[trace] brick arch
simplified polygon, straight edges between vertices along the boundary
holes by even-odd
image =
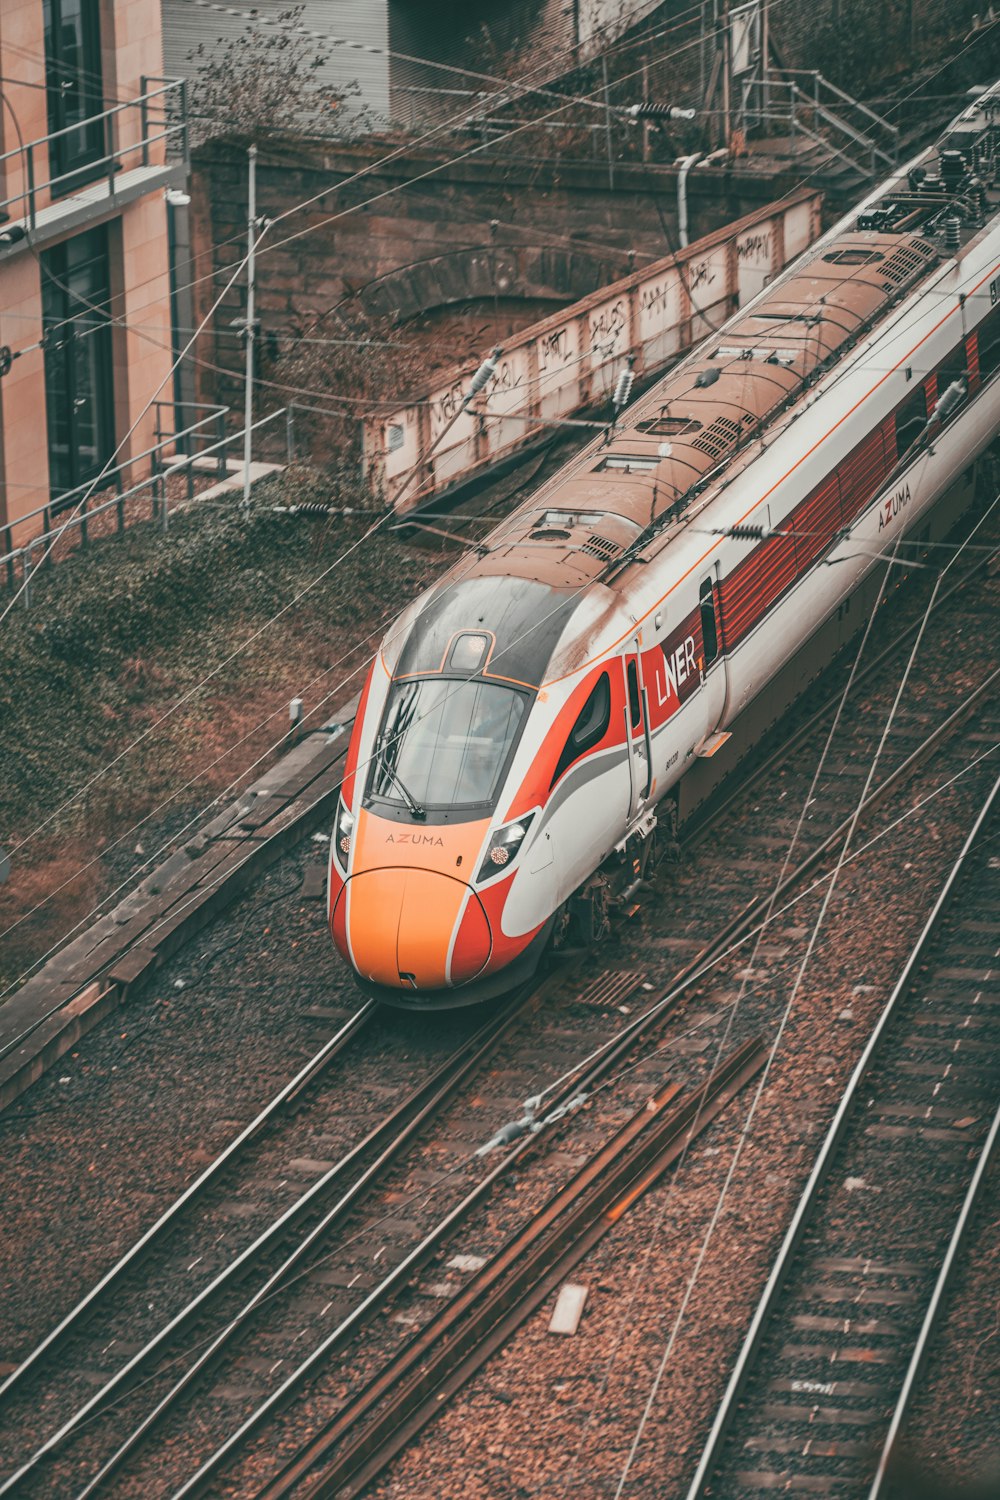
[[[571,302],[627,273],[633,267],[627,253],[602,255],[580,248],[540,246],[501,247],[475,246],[449,251],[386,273],[357,292],[357,300],[370,316],[390,316],[402,322],[452,304],[486,301],[497,294],[506,299]]]

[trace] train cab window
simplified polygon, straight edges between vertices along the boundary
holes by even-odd
[[[639,688],[637,668],[634,660],[629,660],[627,664],[627,678],[629,702],[630,722],[632,728],[636,729],[641,723],[641,700]]]
[[[911,393],[896,413],[895,422],[896,452],[897,459],[902,457],[916,441],[926,424],[927,417],[926,394],[922,384]]]
[[[493,806],[500,779],[519,736],[530,702],[527,694],[481,680],[429,677],[395,682],[390,691],[368,787],[368,798],[410,808],[450,809]]]
[[[599,677],[578,716],[557,763],[551,785],[555,785],[564,771],[580,756],[602,740],[610,725],[611,703],[610,677],[605,670]]]
[[[980,326],[978,337],[978,360],[980,376],[984,381],[994,374],[1000,365],[1000,305],[986,317]]]
[[[699,603],[704,653],[704,665],[706,669],[719,655],[713,584],[711,575],[702,581],[699,591]]]
[[[942,397],[949,387],[961,382],[964,387],[963,401],[968,392],[967,362],[964,339],[945,357],[937,371],[937,400],[939,404]],[[958,405],[951,407],[948,416],[953,415]]]

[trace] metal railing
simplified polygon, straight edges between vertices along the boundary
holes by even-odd
[[[876,174],[880,169],[891,170],[898,164],[900,129],[857,100],[815,70],[784,70],[780,73],[749,79],[742,87],[737,104],[737,123],[746,130],[761,129],[793,138],[802,137],[817,144],[848,165],[864,173]]]
[[[127,462],[123,468],[150,459],[151,471],[143,480],[125,488],[120,473],[108,476],[108,484],[116,491],[109,495],[108,486],[89,495],[86,484],[25,515],[0,526],[0,573],[9,587],[23,584],[22,602],[26,608],[31,606],[31,581],[39,567],[53,563],[52,546],[64,536],[70,536],[82,550],[90,544],[89,528],[98,518],[113,513],[114,535],[123,536],[130,520],[145,519],[158,524],[161,533],[168,531],[170,508],[166,482],[179,474],[186,478],[186,500],[195,499],[195,482],[206,458],[214,457],[215,478],[227,478],[229,446],[242,444],[243,430],[226,433],[225,422],[229,409],[188,403],[184,410],[206,413],[178,432],[162,434],[154,446]],[[262,431],[283,416],[290,460],[294,451],[294,420],[288,408],[280,408],[253,423],[252,432]],[[43,529],[20,546],[12,546],[13,532],[39,517],[43,519]],[[150,507],[147,518],[136,513],[146,501]],[[60,512],[68,512],[66,520],[58,520]],[[168,409],[172,403],[156,403]],[[162,418],[157,413],[157,432]]]
[[[8,217],[24,219],[32,230],[36,229],[39,210],[66,194],[70,185],[84,187],[104,178],[110,198],[115,196],[117,178],[122,171],[151,165],[152,149],[162,142],[165,159],[186,162],[188,158],[186,81],[182,79],[161,79],[143,76],[140,95],[74,124],[48,134],[0,155],[0,184],[20,178],[18,189],[0,201],[0,213]],[[53,143],[79,134],[100,122],[104,150],[84,163],[62,172],[52,171]],[[127,125],[136,122],[135,139]]]

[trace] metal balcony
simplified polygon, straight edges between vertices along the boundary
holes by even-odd
[[[188,174],[189,159],[185,80],[142,77],[140,95],[79,123],[46,135],[0,155],[0,229],[0,262],[22,247],[28,236],[36,246],[58,235],[81,228],[153,190],[183,184]],[[103,152],[69,174],[52,172],[53,143],[99,122],[103,135]]]

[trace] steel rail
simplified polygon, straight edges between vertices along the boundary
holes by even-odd
[[[198,1193],[241,1145],[261,1128],[275,1108],[295,1095],[334,1054],[332,1048],[371,1014],[372,1006],[365,1007],[341,1030],[222,1154],[42,1343],[0,1386],[0,1396],[13,1387],[46,1352],[52,1352],[114,1280],[141,1256],[191,1197]],[[603,1057],[606,1066],[624,1055],[648,1028],[660,1021],[666,1008],[703,975],[728,942],[742,931],[749,931],[762,903],[754,903],[743,911],[707,945],[700,954],[679,971],[667,993],[643,1015],[630,1024]],[[1000,674],[994,673],[919,746],[875,791],[862,807],[864,811],[887,793],[891,786],[915,767],[950,729],[974,707]],[[845,830],[844,823],[786,878],[779,895],[799,880]],[[866,671],[873,670],[902,645],[916,627],[910,627],[877,657]],[[807,731],[826,710],[822,709],[807,722]],[[6,1493],[11,1480],[0,1486],[0,1494]],[[736,795],[743,793],[748,783],[742,783]]]
[[[868,1493],[868,1500],[881,1500],[884,1484],[899,1432],[905,1419],[912,1394],[929,1350],[930,1343],[956,1261],[962,1246],[975,1205],[1000,1132],[1000,1106],[997,1107],[987,1139],[979,1156],[975,1170],[964,1199],[922,1323],[879,1459],[875,1477]]]
[[[371,1315],[412,1278],[448,1236],[490,1192],[497,1181],[522,1160],[546,1134],[543,1128],[523,1135],[501,1159],[395,1268],[391,1270],[278,1388],[274,1390],[174,1494],[174,1500],[203,1494],[213,1478],[251,1435],[269,1417],[286,1404],[299,1386],[331,1355],[351,1339]],[[671,993],[660,1001],[654,1011],[627,1027],[620,1044],[587,1061],[583,1071],[563,1080],[548,1102],[548,1112],[540,1124],[544,1127],[583,1102],[614,1065],[620,1055],[655,1022],[662,1020],[674,997]]]
[[[45,1356],[54,1353],[67,1337],[93,1310],[98,1299],[122,1279],[123,1275],[140,1261],[186,1207],[207,1188],[248,1142],[269,1124],[273,1117],[339,1055],[374,1016],[377,1004],[369,1000],[339,1029],[279,1092],[180,1195],[171,1205],[65,1316],[60,1322],[17,1366],[0,1385],[0,1398],[7,1396]],[[9,1480],[0,1485],[0,1495],[6,1492]]]
[[[94,1401],[101,1405],[128,1376],[188,1324],[210,1299],[240,1276],[316,1205],[361,1158],[382,1145],[379,1154],[284,1258],[281,1263],[202,1350],[152,1410],[148,1412],[78,1494],[78,1500],[91,1495],[116,1470],[172,1408],[183,1392],[217,1360],[229,1342],[284,1283],[312,1248],[348,1214],[427,1124],[454,1096],[463,1083],[483,1065],[524,1011],[542,1000],[543,988],[522,990],[460,1046],[451,1057],[352,1148],[213,1280],[105,1385]]]
[[[757,1037],[734,1051],[708,1079],[675,1104],[680,1085],[669,1085],[645,1103],[386,1366],[346,1407],[339,1411],[261,1491],[256,1500],[287,1500],[314,1467],[339,1448],[331,1464],[309,1482],[304,1497],[355,1496],[505,1341],[563,1278],[720,1113],[765,1063],[764,1040]]]
[[[1000,790],[1000,778],[996,778],[936,898],[930,912],[848,1082],[774,1262],[738,1356],[687,1493],[687,1500],[702,1500],[731,1425],[770,1318],[775,1309],[819,1195],[845,1133],[858,1090],[866,1078],[900,1000],[904,996],[934,935],[971,852],[985,828]]]
[[[529,1149],[537,1137],[529,1137],[517,1143],[500,1164],[474,1187],[451,1214],[358,1305],[312,1354],[249,1417],[174,1494],[174,1500],[204,1494],[209,1483],[260,1425],[290,1400],[298,1386],[356,1333],[367,1317],[406,1283],[449,1233],[492,1188],[495,1182]],[[665,995],[624,1028],[620,1036],[595,1059],[590,1059],[586,1071],[565,1081],[551,1101],[553,1109],[573,1097],[585,1094],[632,1050],[645,1033],[658,1025],[678,998],[707,972],[712,964],[737,937],[749,935],[766,902],[759,899],[730,921],[677,975]],[[974,708],[1000,675],[1000,669],[989,676],[872,792],[861,808],[863,814],[883,800],[890,790],[913,771]],[[845,835],[851,819],[845,819],[784,881],[778,894],[784,894],[814,868],[818,861]]]

